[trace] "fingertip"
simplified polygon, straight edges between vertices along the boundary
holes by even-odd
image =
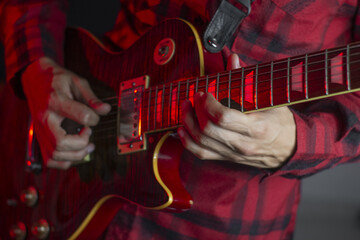
[[[96,100],[89,101],[89,103],[90,107],[94,109],[97,114],[104,115],[108,114],[111,110],[111,108],[110,104],[99,101],[101,100],[94,99]]]
[[[49,168],[53,168],[62,170],[66,170],[70,168],[72,163],[68,161],[56,161],[52,159],[49,159],[47,163],[47,167]]]
[[[88,127],[85,127],[81,130],[80,135],[85,136],[91,136],[92,133],[92,129]]]
[[[241,67],[240,64],[239,56],[237,54],[233,53],[228,57],[228,59],[227,70],[231,70],[236,69]]]
[[[186,100],[183,101],[181,105],[181,109],[184,111],[185,110],[191,106],[191,102],[190,101],[186,99]]]
[[[184,138],[184,131],[183,127],[181,127],[177,129],[177,132],[180,137],[180,138]]]
[[[95,149],[95,145],[92,143],[91,143],[87,146],[86,150],[88,154],[92,153]]]
[[[84,121],[84,125],[87,126],[93,126],[97,125],[100,120],[100,117],[95,113],[97,112],[92,112],[85,116]]]
[[[97,112],[101,115],[107,115],[111,110],[111,105],[107,103],[102,103],[98,109],[97,108]]]

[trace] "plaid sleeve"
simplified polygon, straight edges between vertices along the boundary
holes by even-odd
[[[355,93],[348,94],[318,101],[307,105],[301,112],[296,110],[292,109],[297,128],[296,132],[297,136],[297,145],[296,151],[286,164],[271,175],[282,175],[288,177],[303,177],[311,175],[323,170],[331,168],[343,163],[360,161],[360,92]]]
[[[357,9],[356,14],[354,18],[353,31],[353,37],[352,35],[353,41],[360,41],[360,8],[359,10],[360,1],[357,1]]]
[[[279,169],[271,174],[274,175],[281,175],[289,177],[303,177],[311,175],[323,170],[334,167],[340,164],[360,161],[360,92],[356,92],[310,103],[303,106],[300,110],[292,109],[297,128],[296,132],[297,136],[297,142],[296,151],[292,157]],[[346,9],[352,9],[355,14],[352,19],[353,23],[352,28],[352,41],[360,41],[360,22],[359,1],[354,1],[352,6],[346,4]]]
[[[19,74],[27,65],[43,56],[47,56],[62,64],[63,62],[63,52],[64,30],[66,26],[66,17],[65,10],[67,6],[67,1],[61,0],[5,0],[0,6],[0,23],[1,39],[3,43],[5,51],[6,79],[16,86],[16,88],[20,87]]]

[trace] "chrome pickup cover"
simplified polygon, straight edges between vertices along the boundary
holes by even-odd
[[[118,154],[127,154],[138,151],[146,149],[145,139],[142,132],[141,127],[141,112],[142,100],[144,89],[148,87],[149,77],[147,76],[142,76],[137,78],[125,81],[120,84],[119,97],[117,116],[117,138]]]

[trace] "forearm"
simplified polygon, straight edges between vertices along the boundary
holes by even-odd
[[[5,50],[6,75],[7,81],[17,81],[19,84],[18,73],[32,62],[43,56],[47,56],[62,64],[63,62],[63,52],[64,32],[66,25],[66,16],[65,11],[67,7],[67,1],[59,0],[30,0],[24,1],[6,0],[0,5],[1,21],[1,37]]]
[[[280,175],[286,175],[290,177],[301,177],[311,175],[325,169],[331,168],[337,165],[348,162],[359,161],[360,149],[360,93],[352,93],[345,95],[339,96],[311,103],[307,107],[300,111],[293,110],[293,112],[297,128],[297,137],[296,150],[293,156],[277,171],[273,174]]]

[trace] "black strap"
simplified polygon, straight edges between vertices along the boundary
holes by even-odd
[[[206,30],[203,37],[204,46],[208,51],[213,53],[220,52],[228,42],[230,42],[234,34],[238,27],[245,17],[249,15],[251,10],[251,4],[253,0],[222,0],[221,4],[215,13]]]

